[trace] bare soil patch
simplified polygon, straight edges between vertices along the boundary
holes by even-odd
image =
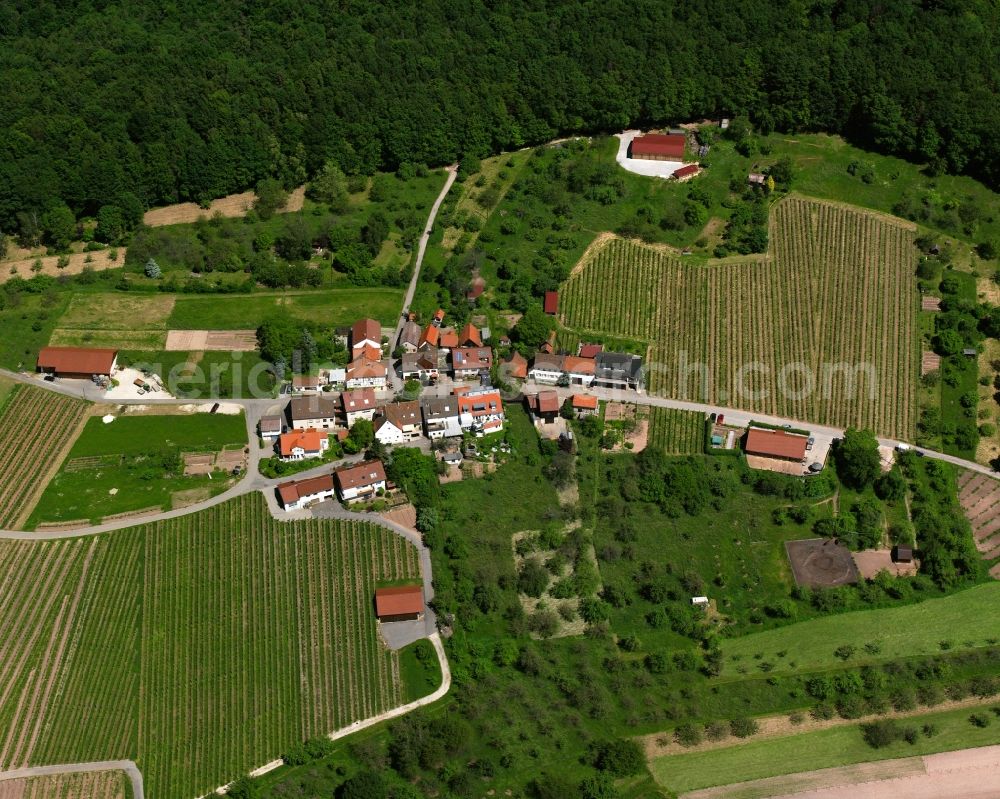
[[[224,217],[240,217],[245,216],[252,206],[256,198],[255,193],[251,191],[226,196],[212,201],[207,209],[201,208],[198,204],[189,202],[176,204],[149,210],[144,215],[143,221],[149,227],[175,224],[192,223],[203,217],[208,218],[218,214]]]
[[[207,488],[197,488],[174,492],[171,495],[171,509],[177,509],[187,507],[209,499],[211,496],[211,491]]]
[[[444,484],[461,481],[463,478],[463,472],[461,466],[450,466],[447,472],[438,476],[439,482],[440,484]]]
[[[68,256],[68,264],[60,270],[58,266],[60,256],[39,256],[17,261],[5,261],[0,264],[0,284],[16,276],[27,280],[37,274],[56,276],[60,274],[76,275],[82,272],[86,266],[96,271],[123,267],[127,249],[118,247],[115,261],[110,258],[111,250],[103,250],[86,253],[73,253]],[[40,271],[34,271],[35,263],[40,260],[43,266]]]
[[[813,587],[833,587],[858,582],[859,574],[850,550],[843,546],[829,539],[807,539],[786,542],[785,547],[797,585]]]
[[[940,369],[941,361],[941,357],[932,351],[923,351],[921,357],[921,376]]]
[[[252,330],[233,330],[229,331],[209,330],[169,330],[166,335],[165,350],[185,352],[190,351],[253,351],[257,348],[256,331]]]
[[[802,476],[804,469],[801,463],[782,459],[765,457],[756,455],[747,455],[746,458],[747,463],[750,468],[771,471],[796,476]]]
[[[941,302],[940,298],[925,295],[921,299],[921,310],[924,311],[938,312],[941,308]]]
[[[382,513],[381,516],[389,521],[411,530],[416,530],[416,519],[417,515],[415,506],[410,503],[406,503],[390,510]]]
[[[899,563],[892,561],[892,549],[878,549],[876,550],[867,550],[852,553],[855,565],[863,578],[870,579],[876,576],[880,571],[885,570],[896,576],[911,576],[916,574],[918,570],[918,564],[915,560],[908,563]]]

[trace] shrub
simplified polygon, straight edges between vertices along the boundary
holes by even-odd
[[[643,753],[638,744],[631,740],[625,739],[598,743],[593,750],[593,764],[598,770],[606,772],[616,777],[624,777],[640,773],[645,767],[645,759]]]
[[[694,724],[689,722],[681,725],[676,728],[674,737],[678,744],[685,747],[696,746],[702,742],[702,732],[700,728]]]
[[[861,725],[862,736],[867,744],[875,749],[884,748],[901,739],[903,735],[901,728],[893,720],[879,720],[874,722]]]
[[[733,736],[740,738],[746,738],[756,734],[759,730],[759,724],[753,719],[743,717],[731,720],[730,723],[730,731]]]
[[[991,721],[990,717],[985,713],[979,712],[970,715],[969,720],[972,725],[979,728],[984,728],[990,725]]]

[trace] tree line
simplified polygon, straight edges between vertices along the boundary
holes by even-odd
[[[201,202],[271,180],[287,187],[299,185],[331,161],[350,176],[412,163],[440,164],[546,141],[560,134],[587,133],[721,116],[748,116],[760,130],[819,130],[845,134],[860,144],[928,163],[931,169],[972,173],[994,187],[1000,184],[1000,104],[998,100],[1000,8],[983,0],[913,3],[896,0],[801,6],[791,0],[678,4],[639,0],[597,3],[518,0],[500,5],[436,0],[416,4],[262,1],[251,5],[185,0],[169,4],[134,2],[112,5],[71,0],[65,3],[7,4],[0,10],[0,79],[7,90],[0,112],[0,226],[6,232],[38,231],[44,213],[65,225],[66,213],[99,219],[108,236],[129,225],[140,208],[189,200]]]

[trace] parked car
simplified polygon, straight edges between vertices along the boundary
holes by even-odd
[[[807,451],[811,450],[815,442],[815,441],[814,437],[809,437],[807,441],[806,447],[806,451]]]

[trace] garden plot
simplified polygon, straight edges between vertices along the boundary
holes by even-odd
[[[229,331],[209,330],[169,330],[166,335],[164,350],[169,352],[210,351],[253,351],[257,348],[256,330],[233,330]]]
[[[985,559],[993,559],[1000,556],[1000,482],[988,476],[966,471],[961,476],[958,481],[960,503],[973,528],[973,534],[977,548],[983,555]]]

